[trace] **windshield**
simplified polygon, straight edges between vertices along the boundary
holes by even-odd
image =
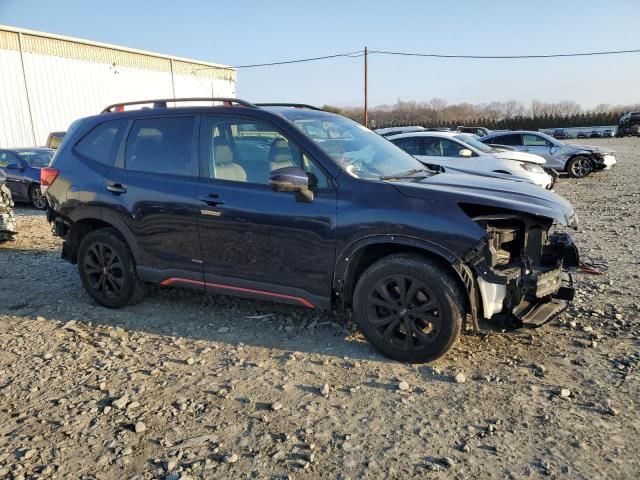
[[[468,134],[461,134],[455,136],[455,138],[467,144],[484,153],[491,153],[496,151],[495,149],[481,142],[475,138],[475,136]]]
[[[22,151],[16,153],[31,166],[39,168],[48,167],[52,157],[53,152],[47,151]]]
[[[316,143],[349,174],[357,178],[379,179],[385,177],[394,177],[416,171],[428,171],[424,165],[386,139],[358,123],[347,118],[337,116],[305,117],[290,118],[290,121]]]

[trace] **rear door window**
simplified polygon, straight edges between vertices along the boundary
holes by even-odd
[[[424,150],[424,143],[420,137],[407,137],[394,140],[392,142],[408,153],[412,155],[425,155]]]
[[[522,146],[522,139],[520,134],[506,134],[508,135],[503,135],[492,138],[484,142],[486,143],[502,145],[515,146]]]
[[[179,117],[166,117],[138,119],[134,121],[126,142],[125,149],[124,168],[128,170],[147,172],[171,175],[197,176],[197,169],[194,153],[194,134],[195,116],[181,116]]]
[[[113,165],[116,150],[128,121],[124,119],[103,122],[97,126],[82,138],[75,148],[75,151],[82,156],[91,160],[107,165]]]

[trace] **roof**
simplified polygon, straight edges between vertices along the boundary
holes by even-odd
[[[82,39],[44,32],[3,25],[0,24],[0,49],[17,50],[22,49],[23,51],[84,60],[110,63],[154,70],[166,70],[170,62],[175,73],[200,74],[215,72],[235,81],[236,68],[228,65],[217,64],[175,56]],[[22,34],[22,41],[18,36]]]

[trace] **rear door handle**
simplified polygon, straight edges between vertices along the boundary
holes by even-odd
[[[106,186],[107,190],[117,195],[126,193],[127,191],[127,187],[119,183],[113,183]]]
[[[224,200],[219,199],[219,195],[216,193],[210,193],[207,195],[203,195],[199,197],[199,200],[207,204],[208,205],[213,206],[225,204]]]

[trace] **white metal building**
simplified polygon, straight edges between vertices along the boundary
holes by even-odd
[[[0,147],[11,147],[43,145],[51,131],[65,131],[74,119],[98,113],[107,105],[117,102],[161,98],[198,97],[236,97],[236,69],[230,67],[61,36],[0,25]]]

